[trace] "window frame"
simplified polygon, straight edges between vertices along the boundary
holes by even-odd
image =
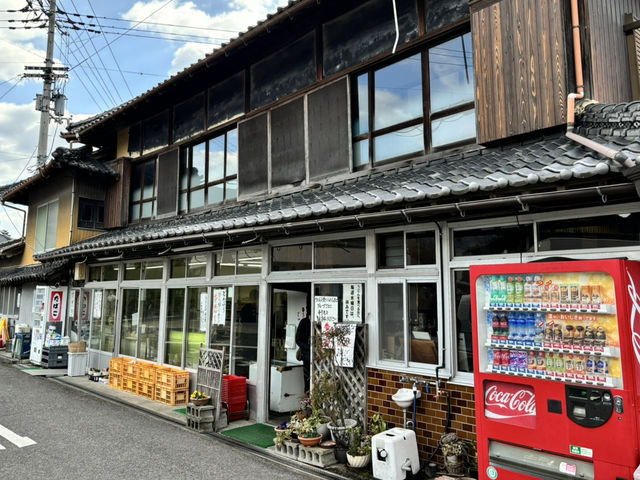
[[[158,157],[154,156],[151,158],[143,159],[132,164],[130,179],[133,179],[134,172],[139,167],[141,168],[140,189],[140,195],[138,199],[134,200],[130,180],[129,187],[129,208],[128,217],[130,223],[137,223],[152,219],[156,217],[157,195],[158,165]],[[153,193],[151,197],[144,197],[145,181],[145,172],[148,165],[153,164],[154,177],[153,184]],[[143,211],[144,205],[151,202],[151,215],[143,217]],[[131,214],[133,207],[138,205],[138,216],[134,219]]]
[[[238,128],[235,124],[206,137],[198,142],[183,146],[180,150],[179,157],[178,180],[178,213],[185,213],[207,208],[213,205],[218,205],[238,200],[238,160],[237,156],[238,144],[235,149],[236,157],[236,164],[235,173],[229,175],[229,133],[235,132],[236,143],[238,136]],[[210,181],[209,176],[211,156],[211,142],[224,136],[223,176]],[[204,183],[192,186],[193,152],[194,148],[202,146],[204,144],[205,152]],[[209,203],[209,190],[221,184],[223,188],[223,201]],[[203,206],[191,207],[191,194],[203,190]],[[236,181],[235,197],[228,197],[228,186],[232,181]],[[187,185],[184,189],[180,183],[184,172],[186,176]],[[184,194],[185,198],[184,205],[181,200]],[[186,167],[186,173],[182,169]]]
[[[365,140],[368,144],[368,157],[358,165],[352,162],[352,169],[356,171],[411,158],[425,154],[449,149],[475,142],[477,137],[453,142],[433,147],[433,137],[431,129],[434,122],[455,114],[475,110],[475,101],[471,100],[461,104],[441,109],[436,112],[431,112],[431,99],[429,57],[430,50],[456,38],[471,34],[469,26],[451,31],[447,35],[428,42],[416,49],[412,49],[404,53],[401,59],[394,58],[350,73],[350,87],[351,93],[350,104],[352,125],[358,117],[360,97],[352,92],[358,92],[358,81],[363,75],[367,75],[367,124],[366,133],[356,135],[352,127],[351,134],[352,152],[359,150],[357,145]],[[418,117],[380,128],[375,129],[375,94],[375,73],[416,55],[420,55],[420,84],[422,88],[422,115]],[[402,154],[376,161],[375,139],[390,133],[397,132],[421,125],[423,128],[423,150]]]
[[[78,229],[101,230],[104,228],[104,200],[87,198],[88,197],[78,197],[78,206],[77,227]],[[83,206],[89,208],[91,213],[91,220],[88,222],[81,221],[81,214]],[[100,210],[102,211],[100,215]]]
[[[57,198],[36,206],[36,222],[34,236],[34,252],[37,253],[53,250],[56,248],[57,240],[58,220],[60,205],[59,199]],[[56,213],[53,225],[55,227],[53,241],[53,246],[49,246],[48,241],[52,240],[49,236],[49,225],[50,209],[55,203],[56,207]],[[40,211],[42,208],[46,208],[46,217],[44,221],[44,232],[39,232],[38,225],[38,219],[40,216]],[[44,237],[40,243],[39,241],[39,235],[44,235]],[[38,245],[41,244],[42,248]]]

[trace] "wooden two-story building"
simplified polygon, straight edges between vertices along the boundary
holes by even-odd
[[[121,106],[69,127],[67,138],[93,147],[117,176],[104,184],[104,234],[36,255],[37,261],[87,265],[86,277],[72,284],[84,315],[78,328],[89,330],[91,365],[105,368],[110,357],[123,355],[193,370],[201,343],[229,351],[229,372],[249,377],[252,416],[259,421],[273,420],[295,408],[276,386],[301,378],[292,340],[296,324],[309,309],[317,321],[321,304],[324,319],[355,322],[364,341],[358,351],[353,396],[356,411],[382,413],[389,423],[402,424],[402,411],[390,400],[405,375],[441,381],[441,395],[425,394],[417,411],[417,432],[423,459],[434,451],[446,427],[471,440],[475,433],[469,265],[532,261],[552,257],[577,258],[640,257],[640,230],[636,164],[640,148],[640,103],[634,103],[638,74],[633,28],[625,14],[640,16],[640,2],[633,0],[451,0],[348,0],[338,1],[292,0],[287,6],[175,76]],[[304,389],[300,384],[288,392],[294,397]]]

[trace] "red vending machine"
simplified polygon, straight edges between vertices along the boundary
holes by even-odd
[[[472,312],[474,325],[475,391],[479,472],[480,478],[499,479],[563,479],[632,480],[634,471],[640,462],[638,413],[640,361],[640,262],[620,260],[575,261],[471,267]]]

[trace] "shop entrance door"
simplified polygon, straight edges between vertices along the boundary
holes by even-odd
[[[291,411],[297,410],[308,388],[305,384],[305,378],[303,361],[296,358],[297,347],[295,339],[298,326],[301,320],[309,315],[309,309],[311,294],[311,283],[280,283],[270,285],[270,334],[269,367],[269,420],[273,423],[279,423],[289,420]]]

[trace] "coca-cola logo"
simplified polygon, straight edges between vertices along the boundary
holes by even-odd
[[[536,405],[536,398],[534,389],[530,386],[501,382],[489,382],[485,382],[485,416],[493,420],[533,428],[535,427]]]

